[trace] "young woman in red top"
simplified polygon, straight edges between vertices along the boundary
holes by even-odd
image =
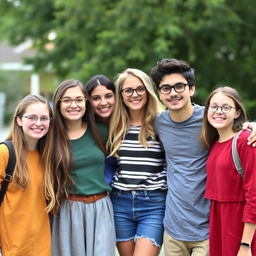
[[[204,144],[210,148],[210,152],[206,167],[207,173],[207,179],[205,197],[211,200],[210,221],[210,256],[243,256],[256,255],[256,241],[254,236],[256,225],[256,149],[246,144],[250,132],[244,130],[240,135],[237,141],[237,149],[244,171],[244,177],[241,176],[236,169],[232,156],[232,141],[235,134],[242,129],[242,125],[246,120],[246,114],[238,93],[235,89],[226,86],[218,88],[211,93],[207,101],[204,117],[201,137]]]

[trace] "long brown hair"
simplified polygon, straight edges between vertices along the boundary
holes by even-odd
[[[217,129],[210,124],[207,117],[208,110],[211,99],[214,95],[220,92],[227,96],[233,100],[235,105],[236,111],[240,111],[240,113],[239,117],[234,120],[232,128],[233,131],[236,132],[242,129],[243,124],[247,119],[247,117],[246,112],[241,100],[239,93],[233,88],[226,86],[221,86],[212,91],[208,98],[206,102],[206,106],[203,118],[203,124],[200,136],[201,140],[205,147],[210,148],[213,144],[219,137],[219,135]]]
[[[70,79],[62,82],[57,88],[54,95],[53,100],[53,112],[54,118],[53,120],[54,138],[52,142],[52,147],[54,147],[54,151],[51,160],[54,179],[54,187],[56,195],[56,204],[53,212],[57,213],[63,201],[67,198],[68,194],[67,190],[69,186],[74,185],[70,173],[70,168],[73,162],[72,153],[69,146],[69,140],[66,122],[60,111],[60,101],[67,89],[75,87],[79,87],[87,100],[86,103],[86,111],[83,117],[82,116],[82,121],[87,123],[88,127],[91,127],[93,134],[95,138],[96,142],[101,150],[106,154],[105,148],[96,125],[95,120],[93,109],[90,103],[88,95],[85,88],[81,82],[74,79]]]
[[[33,104],[41,103],[46,105],[49,111],[50,118],[52,118],[52,111],[46,99],[39,95],[28,95],[22,99],[16,108],[13,118],[10,132],[6,139],[13,142],[14,149],[16,157],[16,163],[13,175],[13,181],[19,188],[24,190],[30,183],[30,179],[27,165],[26,161],[27,153],[27,147],[24,134],[22,129],[17,122],[17,118],[23,116],[29,106]],[[54,206],[55,202],[55,197],[53,189],[52,177],[52,173],[48,163],[50,151],[49,142],[51,139],[51,125],[50,125],[48,133],[38,141],[38,145],[39,155],[45,171],[44,174],[44,188],[45,194],[47,201],[47,209],[48,213]]]

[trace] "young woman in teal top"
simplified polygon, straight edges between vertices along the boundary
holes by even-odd
[[[66,80],[60,84],[55,93],[53,103],[54,120],[53,123],[55,136],[52,142],[55,149],[52,158],[52,167],[54,174],[54,180],[57,202],[54,211],[52,230],[52,255],[57,256],[93,256],[97,255],[112,256],[115,254],[115,234],[112,205],[107,193],[112,188],[105,182],[104,175],[104,171],[105,151],[104,142],[107,138],[107,127],[103,124],[95,124],[94,115],[85,87],[77,80]]]

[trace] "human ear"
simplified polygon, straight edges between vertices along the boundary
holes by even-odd
[[[193,96],[195,92],[195,85],[194,85],[190,87],[189,88],[190,96]]]
[[[236,110],[235,115],[235,119],[237,119],[241,114],[241,110]]]
[[[16,121],[19,126],[22,126],[22,119],[20,117],[16,117]]]

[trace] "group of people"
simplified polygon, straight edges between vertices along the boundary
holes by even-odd
[[[256,255],[256,243],[254,234],[256,226],[256,148],[251,145],[255,140],[255,133],[244,130],[239,136],[237,142],[237,149],[244,171],[243,178],[237,171],[232,156],[232,145],[233,138],[246,121],[246,113],[238,93],[235,89],[225,86],[219,87],[212,92],[207,100],[205,107],[192,103],[191,98],[195,92],[195,72],[186,61],[174,59],[162,59],[152,68],[150,76],[138,69],[128,68],[118,75],[115,83],[103,75],[97,75],[91,78],[85,86],[79,80],[65,80],[57,88],[54,95],[52,109],[43,97],[36,95],[28,95],[19,103],[14,114],[10,133],[6,139],[13,141],[16,157],[16,164],[13,176],[0,207],[0,246],[3,256],[15,255],[20,256],[114,256],[116,245],[121,256],[158,256],[163,242],[165,255],[172,256],[231,256]],[[2,144],[0,148],[0,184],[4,181],[9,155],[6,145]]]

